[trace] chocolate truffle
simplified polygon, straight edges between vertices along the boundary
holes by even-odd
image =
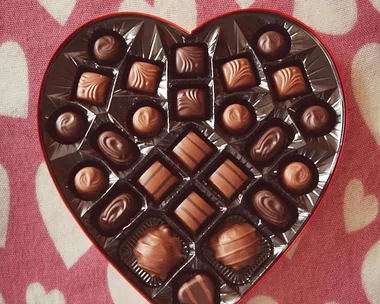
[[[275,227],[280,231],[284,231],[285,228],[287,228],[291,220],[291,216],[290,211],[288,207],[285,202],[272,192],[265,189],[261,190],[254,194],[251,203],[258,216],[271,225]]]
[[[296,161],[297,162],[292,162],[288,164],[282,169],[280,178],[286,190],[296,194],[304,194],[308,192],[313,183],[313,175],[311,170],[308,165],[302,162]]]
[[[128,90],[135,91],[140,93],[144,93],[150,95],[152,95],[156,93],[162,71],[160,67],[154,64],[149,63],[147,62],[137,61],[132,64],[128,77],[126,86]]]
[[[302,95],[307,93],[307,86],[302,72],[299,67],[295,66],[291,66],[286,68],[281,69],[273,73],[272,77],[275,90],[279,99],[282,100]]]
[[[112,131],[103,131],[99,136],[97,140],[97,145],[100,150],[109,161],[115,164],[120,166],[127,167],[131,165],[135,161],[137,157],[137,147],[129,140],[117,133]]]
[[[60,114],[57,119],[55,125],[55,130],[60,142],[71,144],[76,142],[83,138],[87,130],[87,121],[80,115],[74,112],[65,112]]]
[[[81,169],[76,173],[74,180],[74,185],[76,190],[81,197],[86,200],[93,200],[99,197],[106,190],[108,183],[108,179],[104,172],[100,169],[92,166],[88,166]]]
[[[77,87],[76,97],[78,101],[84,102],[96,106],[105,106],[110,89],[111,79],[110,77],[100,74],[92,72],[84,72],[80,77]]]
[[[212,149],[203,139],[194,132],[190,131],[173,149],[172,151],[179,160],[189,171],[193,173],[197,169],[198,169],[202,162],[211,155]]]
[[[205,72],[205,56],[206,56],[204,48],[197,46],[184,46],[176,49],[176,75],[186,77],[191,77],[204,76]]]
[[[288,142],[288,138],[284,129],[278,126],[273,126],[269,128],[256,139],[249,150],[249,154],[252,160],[259,164],[263,165],[267,163],[277,156],[286,149]]]
[[[151,227],[147,229],[141,234],[133,251],[135,257],[138,265],[153,277],[159,277],[161,280],[165,280],[172,269],[184,259],[184,255],[182,252],[182,248],[180,240],[177,237],[173,236],[169,227],[165,225],[162,225],[158,227]]]
[[[202,274],[198,274],[188,281],[183,284],[179,289],[177,294],[179,304],[195,304],[199,303],[206,304],[214,304],[215,287],[213,281],[206,275]]]
[[[313,136],[320,136],[325,135],[331,131],[330,115],[326,108],[318,105],[314,105],[307,108],[303,113],[300,120],[300,124],[302,128],[308,135]]]
[[[210,175],[209,180],[213,186],[215,186],[218,191],[227,199],[229,199],[235,195],[248,180],[248,176],[233,162],[229,159],[227,159]]]
[[[175,210],[173,213],[177,215],[184,225],[188,227],[192,233],[196,233],[200,225],[216,211],[201,197],[195,192],[191,192],[186,198]]]
[[[224,127],[230,134],[237,135],[241,135],[247,132],[249,128],[253,125],[252,117],[250,111],[244,106],[240,104],[232,104],[226,107],[222,115],[222,123]]]
[[[222,263],[227,267],[231,267],[236,270],[239,270],[244,267],[252,264],[261,250],[260,239],[257,235],[256,230],[254,227],[247,223],[242,223],[236,224],[228,223],[210,238],[210,248],[213,250],[216,260]]]
[[[241,90],[247,89],[258,85],[258,82],[255,76],[250,63],[247,58],[238,58],[225,63],[221,67],[225,85],[228,92],[235,92]]]
[[[162,116],[160,112],[154,108],[149,106],[145,106],[138,109],[133,115],[132,120],[132,124],[135,132],[138,136],[145,137],[153,137],[160,133],[164,126],[164,121]]]
[[[267,31],[260,36],[257,42],[257,49],[262,56],[266,59],[273,60],[281,58],[285,56],[288,48],[286,40],[284,36],[280,33],[276,31]]]
[[[177,92],[177,114],[178,120],[186,120],[190,119],[197,120],[204,120],[206,117],[206,94],[204,90],[195,88],[190,88],[188,89],[182,89]]]
[[[171,173],[171,171],[164,166],[160,161],[156,161],[138,178],[138,183],[153,197],[156,202],[162,200],[167,192],[177,184],[179,183],[179,179]]]
[[[139,207],[137,203],[132,195],[128,193],[124,193],[119,195],[104,207],[99,216],[98,223],[101,230],[105,232],[112,232],[121,229],[134,215]]]
[[[106,35],[97,39],[94,44],[93,51],[94,56],[96,61],[100,64],[115,64],[121,60],[125,52],[125,45],[123,45],[120,39],[118,39],[113,35]]]

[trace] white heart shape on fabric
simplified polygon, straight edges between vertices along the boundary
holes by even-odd
[[[10,201],[10,196],[9,181],[7,172],[4,167],[0,165],[0,220],[0,248],[4,248],[6,244],[6,240],[9,221]]]
[[[57,191],[49,174],[45,163],[42,163],[38,170],[36,178],[36,189],[38,205],[45,225],[55,245],[65,264],[68,269],[74,265],[88,250],[92,246],[89,240],[79,227],[63,203]]]
[[[344,202],[344,210],[345,228],[347,233],[352,232],[360,230],[367,226],[374,221],[378,213],[378,203],[377,198],[373,195],[365,195],[364,191],[364,187],[361,181],[356,179],[352,179],[348,184],[345,191]]]
[[[236,2],[239,6],[241,9],[248,8],[252,6],[254,4],[255,0],[236,0]]]
[[[44,288],[40,283],[36,282],[29,285],[26,292],[26,304],[65,304],[65,300],[64,296],[60,290],[54,289],[47,293],[46,292]]]
[[[67,21],[73,10],[77,2],[77,0],[58,0],[60,1],[52,0],[38,0],[38,1],[42,7],[43,6],[48,13],[61,25],[64,25]]]
[[[377,11],[380,13],[380,0],[370,0],[370,1]]]
[[[26,58],[23,50],[17,42],[11,41],[5,41],[0,47],[0,71],[1,75],[0,80],[0,115],[8,116],[18,118],[26,118],[28,114],[29,85],[28,76],[28,67]]]
[[[370,248],[365,257],[362,265],[361,274],[361,278],[363,287],[366,295],[371,304],[376,304],[380,303],[379,279],[380,275],[380,241],[378,241]]]

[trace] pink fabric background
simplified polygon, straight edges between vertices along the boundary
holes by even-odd
[[[336,174],[318,212],[312,219],[297,243],[247,299],[248,303],[260,304],[315,303],[380,303],[380,218],[378,214],[380,151],[380,122],[377,117],[380,113],[380,0],[374,0],[289,0],[285,1],[243,0],[189,0],[185,2],[170,0],[113,1],[92,0],[34,0],[22,1],[0,0],[0,129],[2,133],[0,137],[0,304],[7,303],[146,303],[112,268],[103,257],[87,240],[64,208],[49,178],[38,143],[36,120],[39,88],[49,60],[58,45],[75,29],[92,18],[121,9],[154,13],[178,23],[188,29],[222,13],[246,7],[275,9],[299,18],[315,29],[334,55],[345,86],[348,117],[346,142]]]

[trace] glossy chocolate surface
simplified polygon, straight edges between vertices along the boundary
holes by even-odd
[[[55,125],[56,133],[60,141],[64,143],[70,144],[78,141],[83,138],[87,130],[87,121],[80,115],[74,112],[65,112],[60,114],[57,119]]]
[[[226,88],[228,92],[233,92],[237,91],[251,88],[258,85],[258,81],[252,69],[251,64],[247,58],[239,58],[228,62],[224,63],[221,68],[222,70],[222,74]]]
[[[205,76],[205,57],[207,56],[205,53],[205,49],[199,46],[184,46],[177,49],[176,50],[175,60],[176,64],[176,74],[183,77],[192,77]]]
[[[132,120],[132,124],[135,132],[138,136],[147,137],[153,137],[160,133],[164,126],[164,120],[160,112],[154,108],[149,106],[145,106],[136,110],[136,111],[133,115]]]
[[[235,135],[241,135],[247,132],[253,125],[253,121],[252,116],[249,110],[244,106],[240,104],[231,104],[223,111],[222,118],[222,122],[224,127],[228,133]]]
[[[302,162],[296,161],[288,164],[282,169],[280,177],[285,188],[289,191],[295,193],[300,193],[298,194],[304,193],[310,188],[313,183],[313,175],[311,170],[308,165]]]
[[[257,49],[264,58],[271,60],[279,59],[286,55],[287,48],[288,48],[286,39],[282,34],[276,31],[267,31],[260,36],[257,42]]]
[[[131,66],[127,80],[126,86],[127,90],[129,90],[147,94],[148,95],[152,95],[156,93],[162,71],[160,67],[154,64],[146,62],[140,61],[136,61]]]
[[[105,106],[109,92],[111,82],[111,78],[107,76],[100,74],[92,72],[84,72],[80,77],[77,87],[76,96],[78,101],[84,102],[96,106]]]
[[[196,303],[209,304],[214,304],[215,293],[215,289],[214,282],[206,275],[202,274],[198,274],[188,281],[183,284],[178,291],[178,296],[177,294],[179,304],[192,304]]]
[[[89,166],[81,169],[76,173],[74,180],[74,185],[76,190],[80,196],[84,199],[91,200],[99,198],[106,189],[108,185],[108,178],[103,171],[96,167]]]
[[[275,90],[279,99],[282,100],[293,97],[302,95],[307,93],[307,84],[302,72],[299,67],[295,66],[291,66],[279,70],[273,73],[272,77]]]

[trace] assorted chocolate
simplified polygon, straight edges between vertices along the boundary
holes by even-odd
[[[308,52],[307,45],[320,48],[312,38],[306,41],[293,39],[300,32],[310,34],[289,21],[292,26],[269,19],[261,23],[237,22],[233,31],[226,33],[224,18],[235,20],[232,16],[222,17],[217,25],[212,22],[188,36],[169,25],[149,17],[140,17],[144,25],[130,24],[128,15],[122,17],[126,22],[110,28],[100,19],[91,33],[86,47],[80,50],[82,66],[76,66],[67,100],[47,113],[41,128],[45,152],[51,158],[50,148],[65,152],[51,165],[53,174],[71,198],[68,203],[93,238],[121,272],[152,300],[161,303],[236,303],[275,261],[311,213],[326,182],[321,173],[330,175],[335,161],[329,158],[340,150],[328,151],[320,142],[340,138],[342,113],[332,99],[337,97],[319,90],[319,67],[313,67],[315,61],[325,54],[324,50],[310,62],[298,50]],[[321,158],[332,166],[327,169],[320,164]],[[246,12],[248,17],[259,18],[255,12]],[[45,99],[41,100],[40,111],[44,113]],[[275,19],[284,20],[280,16],[269,14]],[[48,100],[56,102],[57,94]],[[171,301],[167,299],[169,293],[174,294]],[[58,77],[48,72],[47,77]],[[76,42],[75,36],[68,44]],[[304,200],[314,200],[307,205]]]

